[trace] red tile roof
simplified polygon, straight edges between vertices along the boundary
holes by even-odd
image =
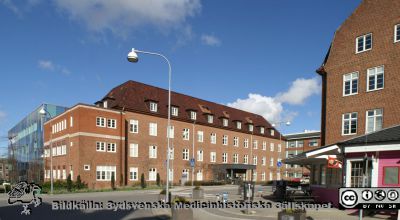
[[[171,119],[191,122],[189,109],[197,111],[197,115],[196,124],[201,124],[209,126],[218,127],[224,129],[235,130],[241,132],[250,133],[246,124],[252,122],[254,126],[254,135],[264,136],[279,139],[280,133],[272,127],[268,121],[259,115],[233,108],[223,105],[174,92],[171,92],[171,105],[174,106],[179,107],[179,112],[178,116],[171,116]],[[129,111],[158,116],[167,118],[168,110],[168,90],[163,89],[134,81],[128,81],[112,89],[102,100],[97,103],[107,100],[107,108],[122,109]],[[158,112],[150,112],[149,105],[149,100],[158,102]],[[214,115],[214,120],[212,124],[207,122],[206,114],[210,114]],[[228,118],[229,122],[228,127],[224,127],[220,118]],[[234,121],[242,121],[242,129],[236,129],[236,123]],[[265,134],[261,134],[259,129],[257,126],[265,127]],[[272,137],[269,129],[274,129],[276,134]]]

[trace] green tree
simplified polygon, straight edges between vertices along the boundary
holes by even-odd
[[[159,187],[160,185],[160,175],[161,174],[157,173],[156,178],[156,183]]]
[[[72,188],[73,184],[71,179],[71,175],[69,174],[67,178],[67,189],[70,193],[72,190]]]
[[[142,173],[141,176],[141,186],[142,188],[146,188],[146,183],[144,173]]]
[[[111,186],[112,190],[115,190],[115,181],[114,172],[112,172],[111,175]]]
[[[82,189],[83,187],[83,183],[82,183],[80,175],[77,176],[76,184],[76,188],[78,189]]]

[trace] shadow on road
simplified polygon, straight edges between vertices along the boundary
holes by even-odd
[[[23,210],[22,205],[13,205],[0,207],[0,220],[13,220],[17,219],[38,220],[69,220],[92,219],[101,220],[122,219],[126,220],[131,219],[139,219],[143,220],[158,219],[168,219],[168,216],[136,216],[133,214],[137,210],[120,210],[116,211],[104,209],[100,210],[96,210],[88,212],[84,212],[80,210],[52,210],[52,206],[48,203],[43,203],[37,207],[30,206],[32,209],[31,215],[21,215],[21,211]]]

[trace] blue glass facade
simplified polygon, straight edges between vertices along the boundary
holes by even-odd
[[[11,164],[10,179],[12,182],[25,180],[26,181],[39,183],[43,181],[44,174],[43,163],[43,123],[50,119],[50,114],[42,115],[39,112],[43,107],[54,117],[66,111],[68,108],[49,104],[42,104],[36,109],[8,131],[8,136],[10,140],[8,148],[8,153]]]

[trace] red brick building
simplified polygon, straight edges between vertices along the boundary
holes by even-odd
[[[320,131],[307,131],[299,133],[288,134],[284,135],[286,142],[286,158],[290,158],[311,150],[314,150],[321,147],[320,140]],[[289,165],[287,163],[286,167],[285,176],[289,179],[300,178],[304,175],[308,176],[310,172],[307,167],[293,164]]]
[[[45,179],[49,180],[51,167],[50,148],[52,144],[53,172],[54,179],[65,179],[69,173],[75,181],[77,175],[92,188],[110,187],[111,174],[114,174],[118,186],[137,184],[140,180],[140,175],[144,173],[146,181],[155,182],[157,173],[159,173],[162,181],[166,181],[167,129],[167,90],[132,81],[128,81],[114,88],[94,106],[82,104],[77,104],[62,114],[45,123]],[[284,157],[285,150],[280,139],[281,135],[262,116],[181,94],[173,92],[171,107],[171,180],[175,185],[192,179],[201,181],[235,179],[250,179],[250,170],[254,168],[253,179],[258,182],[279,179],[283,171],[276,167],[276,163]],[[193,176],[189,160],[194,157],[195,161]]]
[[[322,66],[317,71],[322,77],[323,84],[322,101],[322,120],[321,127],[322,145],[328,145],[360,135],[395,125],[400,124],[400,115],[398,111],[400,107],[400,73],[400,1],[394,0],[363,0],[359,6],[336,31],[328,53]]]

